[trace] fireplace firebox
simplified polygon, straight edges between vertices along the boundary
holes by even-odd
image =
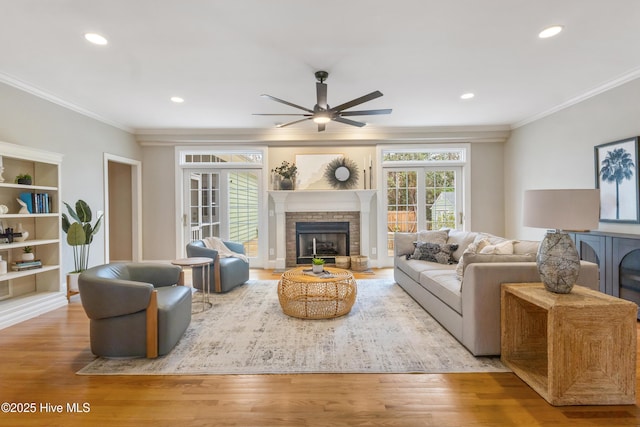
[[[335,263],[335,256],[350,256],[349,222],[296,222],[296,264],[310,264],[313,257],[323,258],[326,263]]]

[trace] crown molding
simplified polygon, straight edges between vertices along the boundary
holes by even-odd
[[[582,94],[568,100],[556,106],[513,124],[510,128],[513,130],[553,114],[577,104],[610,90],[634,80],[640,77],[640,68],[637,68],[626,73],[614,79],[597,86]]]
[[[273,146],[291,146],[313,144],[320,144],[326,146],[338,146],[346,143],[352,146],[357,145],[369,145],[382,142],[389,143],[432,143],[455,142],[505,142],[510,134],[510,128],[507,124],[499,126],[468,126],[389,128],[372,127],[368,129],[364,128],[351,130],[318,132],[295,129],[140,129],[135,132],[136,139],[142,146],[161,145],[176,145],[187,144],[192,145],[240,143]]]
[[[3,83],[30,94],[58,105],[62,107],[83,115],[106,124],[122,130],[129,133],[133,133],[133,129],[82,107],[78,105],[65,100],[51,93],[36,87],[7,74],[0,72],[0,83]]]

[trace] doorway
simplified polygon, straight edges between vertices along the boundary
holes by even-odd
[[[104,204],[105,250],[105,262],[131,261],[136,262],[140,261],[142,257],[141,220],[141,162],[105,153],[104,158],[104,170],[105,200]]]

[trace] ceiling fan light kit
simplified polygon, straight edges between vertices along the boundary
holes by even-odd
[[[253,115],[274,116],[299,116],[303,118],[286,123],[277,125],[278,128],[284,127],[299,123],[304,121],[311,120],[318,125],[318,132],[324,131],[328,122],[333,121],[357,127],[364,127],[366,123],[345,118],[351,116],[358,116],[390,114],[393,109],[358,110],[360,111],[344,111],[353,107],[380,97],[384,95],[379,91],[375,91],[361,97],[352,100],[334,107],[330,107],[327,102],[327,86],[324,82],[328,77],[328,72],[324,71],[318,71],[314,74],[317,80],[316,87],[317,102],[312,110],[266,94],[260,95],[274,101],[305,111],[305,113],[287,113],[263,114],[259,113]]]

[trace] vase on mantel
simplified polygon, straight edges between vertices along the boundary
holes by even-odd
[[[280,189],[283,190],[292,190],[293,188],[293,182],[291,178],[282,178],[280,182]]]

